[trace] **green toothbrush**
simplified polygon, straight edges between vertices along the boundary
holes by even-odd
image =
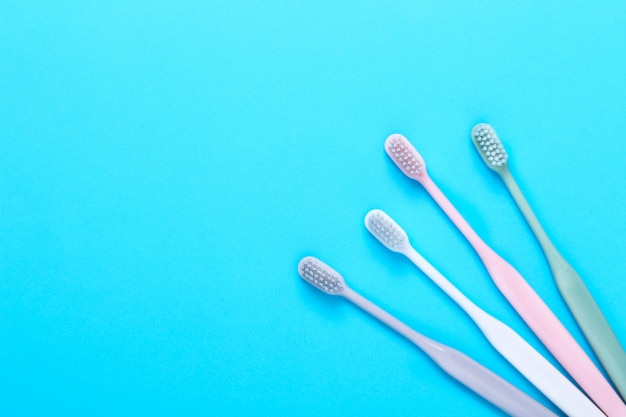
[[[489,124],[482,123],[475,126],[472,130],[471,137],[476,148],[488,167],[499,174],[536,237],[549,264],[553,277],[562,296],[591,346],[606,371],[623,398],[626,399],[626,354],[615,334],[585,284],[577,273],[562,256],[548,237],[511,174],[508,165],[508,155],[495,131]]]

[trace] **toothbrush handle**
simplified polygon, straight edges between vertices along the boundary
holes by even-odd
[[[441,350],[437,357],[430,356],[445,372],[511,416],[522,417],[555,416],[555,414],[523,392],[485,367],[459,351],[440,344]],[[572,416],[604,416],[600,414],[583,414],[572,414]]]
[[[550,309],[516,270],[482,241],[471,227],[443,194],[430,178],[426,176],[422,181],[423,185],[452,221],[468,240],[478,254],[495,284],[522,318],[565,369],[576,381],[598,406],[610,417],[626,417],[626,406],[600,372],[575,340]]]
[[[513,177],[508,169],[500,173],[505,184],[541,246],[549,264],[558,289],[599,360],[619,391],[623,399],[626,399],[626,354],[622,346],[596,302],[581,278],[562,256],[550,240]]]
[[[481,310],[474,313],[477,323],[491,344],[522,374],[557,406],[570,417],[578,416],[583,417],[593,416],[604,417],[604,415],[587,397],[529,344],[510,327]]]
[[[452,348],[425,337],[351,289],[345,288],[343,296],[408,339],[421,349],[449,375],[494,405],[513,417],[557,417],[554,413],[526,394],[482,365],[460,352]]]
[[[560,270],[554,274],[555,280],[562,296],[604,368],[623,398],[626,401],[626,354],[609,324],[590,293],[576,272],[571,267]]]

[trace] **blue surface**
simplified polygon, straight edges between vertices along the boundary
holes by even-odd
[[[128,416],[147,415],[274,416],[496,416],[502,413],[451,380],[413,346],[347,302],[321,294],[298,278],[295,266],[304,255],[316,255],[341,272],[351,286],[423,333],[468,353],[547,405],[547,401],[494,351],[460,309],[404,259],[383,249],[363,228],[363,216],[372,208],[384,209],[405,227],[416,247],[471,298],[520,332],[542,352],[546,352],[493,286],[475,254],[420,186],[404,178],[383,152],[383,140],[394,131],[407,135],[423,155],[433,178],[483,238],[519,269],[579,340],[583,341],[553,284],[539,248],[499,179],[484,166],[468,138],[472,125],[485,120],[495,127],[510,153],[512,170],[553,240],[586,280],[622,342],[626,343],[624,259],[625,248],[626,104],[626,6],[621,2],[564,4],[560,2],[336,1],[128,1],[70,2],[2,1],[0,11],[0,413],[4,416]]]

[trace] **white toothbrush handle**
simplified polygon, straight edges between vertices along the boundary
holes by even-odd
[[[503,356],[523,375],[556,405],[570,417],[604,417],[603,413],[578,389],[549,362],[510,327],[496,319],[474,304],[413,248],[409,245],[403,253],[421,270],[465,310],[476,323],[489,341],[499,353]]]
[[[509,327],[486,313],[482,312],[476,322],[492,345],[517,369],[534,385],[556,405],[570,417],[588,417],[593,416],[604,417],[603,413],[571,382],[519,335]]]
[[[514,417],[557,417],[554,413],[520,390],[479,363],[459,351],[425,337],[351,289],[346,288],[342,295],[349,300],[414,343],[421,349],[448,374],[508,414]]]

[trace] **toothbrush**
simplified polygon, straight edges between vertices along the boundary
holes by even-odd
[[[394,220],[381,210],[372,210],[365,216],[365,225],[369,232],[385,246],[392,251],[402,254],[408,258],[463,309],[477,325],[491,344],[501,354],[548,398],[565,413],[570,416],[596,416],[600,417],[605,416],[587,397],[519,335],[509,327],[484,311],[471,301],[415,250],[409,241],[407,234]]]
[[[420,155],[405,137],[395,133],[386,139],[385,148],[389,156],[405,175],[421,183],[422,185],[466,238],[477,253],[495,284],[522,318],[570,375],[608,417],[626,417],[626,406],[607,381],[579,345],[546,304],[517,271],[482,240],[460,214],[428,175],[424,161]]]
[[[508,166],[508,155],[494,129],[489,124],[481,123],[474,127],[471,134],[472,140],[478,152],[489,168],[499,174],[541,246],[550,267],[553,277],[562,296],[604,368],[620,393],[623,399],[626,399],[626,353],[596,302],[580,277],[559,252],[549,238],[531,208],[512,175]]]
[[[314,257],[305,257],[300,262],[298,266],[299,275],[306,281],[327,294],[341,296],[347,299],[408,339],[423,351],[448,374],[508,414],[515,417],[557,417],[551,411],[511,384],[477,362],[460,352],[454,349],[425,337],[374,304],[347,286],[342,276],[329,266]]]

